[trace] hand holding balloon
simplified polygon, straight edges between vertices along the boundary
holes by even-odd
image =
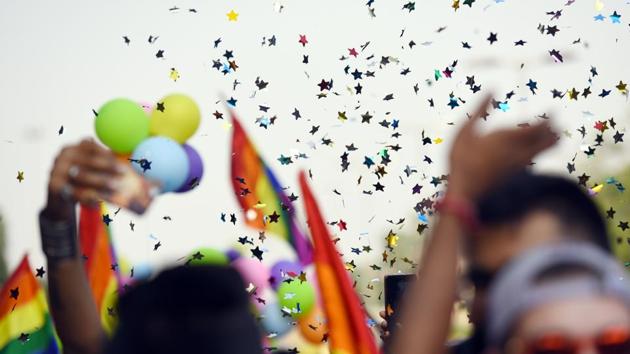
[[[156,186],[160,192],[185,192],[197,187],[203,174],[203,165],[201,157],[193,147],[183,143],[197,131],[200,120],[199,110],[195,102],[185,95],[173,94],[164,98],[155,105],[148,103],[139,104],[124,98],[114,99],[104,104],[100,109],[95,120],[95,131],[101,142],[110,148],[127,167],[131,161],[131,166],[118,181],[119,189],[107,200],[113,203],[140,213],[144,212],[156,194]]]

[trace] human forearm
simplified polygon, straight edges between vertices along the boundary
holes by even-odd
[[[120,169],[113,153],[99,146],[94,142],[88,139],[78,144],[65,147],[58,154],[53,164],[48,183],[48,197],[46,206],[40,215],[40,225],[43,250],[47,257],[49,270],[49,292],[52,315],[65,353],[97,354],[102,352],[105,336],[100,323],[100,316],[93,298],[79,250],[75,210],[76,203],[95,206],[103,199],[113,193],[113,181],[120,176]]]
[[[456,218],[448,214],[443,214],[438,220],[422,260],[418,278],[409,289],[403,302],[403,308],[401,321],[402,327],[397,329],[394,339],[394,354],[432,354],[444,352],[450,324],[451,313],[455,297],[457,282],[456,268],[459,251],[459,240],[463,234],[462,226]]]
[[[65,353],[97,354],[101,352],[104,335],[100,324],[98,311],[94,302],[78,249],[76,233],[76,227],[73,208],[53,208],[49,205],[40,215],[40,221],[42,237],[42,245],[48,261],[48,287],[51,311],[55,325]]]
[[[102,348],[105,338],[100,322],[99,315],[91,293],[82,262],[80,258],[48,262],[49,290],[50,305],[52,314],[58,334],[66,354],[98,354],[102,352]]]

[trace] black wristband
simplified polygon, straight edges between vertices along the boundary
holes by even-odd
[[[63,221],[54,221],[47,218],[42,211],[40,212],[39,219],[42,249],[48,260],[51,261],[71,258],[75,258],[78,254],[78,249],[77,228],[74,213],[72,213],[72,219]]]

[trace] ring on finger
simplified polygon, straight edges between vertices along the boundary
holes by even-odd
[[[80,170],[78,166],[77,165],[73,165],[68,169],[68,173],[69,177],[74,179],[75,178],[79,175]]]

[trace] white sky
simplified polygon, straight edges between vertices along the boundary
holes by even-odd
[[[94,135],[92,110],[114,96],[154,102],[173,91],[189,94],[201,105],[203,120],[191,143],[201,152],[207,173],[199,188],[189,194],[161,196],[142,218],[122,211],[112,224],[118,252],[133,263],[163,264],[181,257],[199,245],[228,249],[240,235],[258,236],[242,224],[220,223],[220,212],[240,214],[230,187],[228,163],[230,132],[211,113],[224,108],[216,102],[221,92],[238,99],[237,109],[248,131],[279,178],[297,194],[297,170],[310,167],[314,174],[313,185],[329,221],[344,219],[348,226],[339,245],[350,261],[350,247],[371,244],[375,251],[354,257],[358,264],[378,263],[389,225],[385,220],[406,217],[404,244],[417,244],[416,224],[413,205],[436,190],[428,181],[446,172],[445,156],[454,128],[446,123],[461,120],[482,94],[473,95],[465,85],[466,75],[474,75],[483,92],[491,87],[500,99],[510,90],[516,91],[507,113],[495,112],[485,126],[512,125],[530,120],[532,115],[553,111],[559,130],[568,129],[573,135],[539,160],[542,169],[562,172],[583,142],[575,129],[584,124],[589,132],[587,143],[592,141],[594,120],[615,117],[619,130],[627,127],[627,100],[614,87],[619,81],[630,82],[628,63],[628,4],[624,1],[603,1],[605,21],[595,22],[595,1],[579,0],[567,7],[559,0],[504,1],[479,0],[454,12],[447,1],[417,1],[413,13],[401,9],[404,1],[374,1],[376,17],[371,19],[364,1],[285,1],[282,13],[275,11],[273,1],[63,1],[7,0],[0,9],[0,67],[4,70],[0,83],[0,210],[6,223],[9,244],[5,255],[12,268],[26,251],[37,265],[42,264],[36,215],[44,202],[47,177],[54,156],[63,145]],[[387,192],[363,195],[361,190],[373,188],[376,178],[362,163],[365,155],[374,157],[384,144],[397,143],[389,136],[395,131],[378,126],[377,121],[399,119],[402,151],[394,152],[384,180]],[[591,64],[600,72],[590,87],[594,93],[585,101],[551,100],[550,89],[587,88]],[[626,149],[597,150],[599,173],[606,174],[624,166]],[[354,96],[347,88],[357,83],[342,72],[345,65],[376,72],[376,77],[362,80],[363,94]],[[233,50],[239,70],[226,76],[211,68],[212,60],[221,58],[225,50]],[[255,125],[259,104],[271,106],[270,113],[278,116],[276,124],[266,130]],[[266,262],[294,256],[283,244],[267,240]],[[455,60],[459,60],[452,79],[441,79],[430,87],[425,84],[435,69],[443,70]],[[317,100],[318,81],[332,79],[339,95]],[[350,170],[341,174],[339,157],[351,142],[360,150],[350,153]],[[277,157],[302,152],[310,157],[282,167]],[[422,147],[419,134],[423,129],[432,138],[445,138],[445,143]],[[340,62],[339,58],[368,41],[370,45],[359,57]],[[468,102],[452,111],[447,105],[450,91]],[[398,182],[406,164],[416,168],[428,177],[417,174]],[[538,24],[559,26],[555,37],[537,32]],[[556,48],[564,54],[566,63],[553,63],[547,53]],[[251,99],[257,76],[271,84]],[[378,70],[380,56],[392,56],[401,60]],[[524,85],[531,78],[538,82],[539,93],[534,97]],[[360,124],[360,115],[368,110],[374,117],[371,125]],[[561,18],[551,22],[545,11],[564,9]],[[276,47],[260,46],[261,39],[276,35]],[[416,182],[424,186],[421,197],[411,195],[411,188]],[[237,22],[227,22],[226,13],[233,9],[240,14]],[[622,15],[620,24],[613,24],[608,16],[616,10]],[[486,39],[490,31],[498,34],[498,42],[490,46]],[[333,148],[319,144],[322,136],[335,140]],[[182,77],[175,83],[168,76],[172,66]],[[605,100],[595,96],[604,88],[614,90]],[[338,111],[346,111],[349,119],[345,124],[336,119]],[[298,42],[299,34],[306,34],[309,42],[304,49]],[[297,121],[289,114],[297,107],[304,118]],[[307,134],[313,124],[322,126],[316,135]],[[17,171],[24,171],[26,180],[17,183]],[[218,50],[211,47],[214,39],[223,38]],[[524,47],[513,47],[519,38],[528,41]],[[421,161],[425,154],[434,160],[431,166]],[[160,37],[153,45],[146,42],[149,35]],[[153,253],[155,240],[161,240],[163,247]],[[393,92],[395,100],[384,102],[382,97]],[[420,82],[420,93],[415,95],[411,86]],[[428,108],[427,98],[435,99],[436,108]],[[154,58],[159,49],[165,50],[164,59]],[[301,64],[303,54],[309,54],[310,64]],[[407,66],[412,72],[405,77],[398,74]],[[461,41],[469,42],[473,50],[462,49]],[[130,219],[136,223],[135,233],[128,228]],[[374,53],[373,67],[364,59]],[[123,43],[123,35],[132,39],[129,47]],[[234,78],[243,83],[232,91]],[[182,8],[177,12],[168,12],[174,4]],[[411,49],[406,44],[412,39],[418,45]],[[577,165],[586,166],[580,152]],[[413,249],[400,252],[414,257]],[[56,133],[62,124],[65,132],[60,136]],[[606,131],[608,146],[613,133]],[[393,270],[406,268],[402,261]],[[362,186],[355,183],[363,175]],[[167,214],[173,221],[161,220]],[[482,66],[487,59],[495,63]]]

